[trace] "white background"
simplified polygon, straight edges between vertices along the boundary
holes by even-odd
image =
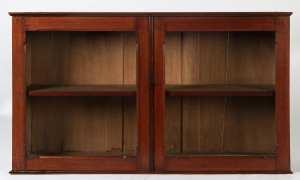
[[[300,111],[299,107],[300,99],[300,81],[299,81],[300,73],[300,0],[250,0],[246,1],[240,0],[184,0],[180,1],[172,0],[153,0],[149,1],[135,0],[50,0],[46,1],[38,0],[0,0],[0,180],[13,179],[70,179],[74,180],[79,179],[162,179],[166,180],[172,179],[241,179],[245,180],[252,179],[300,179],[300,143],[299,139],[300,133]],[[290,11],[294,13],[291,17],[291,33],[290,66],[290,80],[291,130],[291,164],[294,174],[284,175],[9,175],[8,173],[11,169],[11,134],[12,136],[11,125],[12,90],[11,88],[12,76],[11,45],[12,47],[11,34],[11,18],[7,12],[68,12],[73,12],[239,12]]]

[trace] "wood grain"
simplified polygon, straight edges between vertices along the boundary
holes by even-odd
[[[12,103],[12,163],[12,170],[25,170],[26,143],[24,143],[26,140],[26,95],[25,88],[26,90],[26,80],[25,75],[26,71],[25,66],[26,68],[25,57],[25,47],[24,49],[25,38],[24,19],[21,17],[17,17],[12,19],[12,66],[13,66],[12,71],[12,96],[13,94]]]
[[[27,53],[32,55],[27,59],[31,61],[31,66],[27,67],[31,69],[31,76],[27,76],[27,81],[34,85],[76,84],[80,85],[87,84],[123,84],[123,74],[125,74],[125,80],[130,79],[130,84],[134,84],[135,76],[135,71],[128,71],[135,68],[135,66],[131,67],[130,66],[135,64],[135,54],[136,52],[131,49],[135,49],[135,36],[130,32],[124,32],[126,39],[126,43],[123,43],[123,32],[28,32],[27,35],[32,41],[27,42]],[[126,66],[123,66],[123,61],[126,62]],[[124,68],[128,72],[122,72]],[[128,45],[127,41],[131,42]]]
[[[226,154],[227,152],[231,153],[233,152],[255,154],[274,154],[276,150],[275,121],[275,102],[274,97],[228,97],[225,112],[223,143],[223,148],[221,152]]]
[[[272,32],[229,32],[228,57],[228,84],[264,84],[262,85],[271,84],[275,84],[275,34]]]
[[[136,94],[136,86],[134,85],[32,85],[27,87],[27,94],[30,96],[135,96]]]
[[[164,22],[159,18],[154,18],[154,33],[153,40],[154,44],[153,48],[154,52],[154,62],[153,66],[154,70],[154,78],[156,78],[154,86],[154,165],[155,171],[165,171],[165,132],[165,88],[164,90],[165,82],[165,76],[164,74],[165,70],[164,65],[164,61],[165,57],[164,57],[166,50],[164,46],[165,39]]]
[[[127,33],[123,33],[123,55],[124,63],[123,61],[124,67],[124,84],[128,85],[132,85],[136,84],[136,70],[137,66],[135,65],[137,64],[136,57],[136,33],[134,32],[125,32]]]
[[[290,56],[289,52],[290,42],[290,17],[285,18],[281,17],[278,20],[278,30],[276,34],[276,44],[277,42],[276,51],[276,102],[276,130],[277,134],[276,134],[278,146],[277,144],[277,170],[290,171],[290,126],[290,87],[289,73],[290,71]]]
[[[199,173],[212,172],[220,171],[233,173],[236,172],[247,172],[250,168],[252,172],[259,172],[272,171],[276,170],[275,163],[276,161],[274,156],[269,157],[257,156],[246,156],[242,157],[238,156],[233,157],[231,156],[210,156],[202,157],[204,156],[193,157],[167,157],[166,169],[167,171],[186,172],[184,171],[191,172],[195,172]]]
[[[13,110],[12,173],[249,173],[290,173],[289,110],[289,17],[291,13],[287,12],[229,13],[225,12],[213,13],[49,13],[20,13],[10,13],[13,17],[13,77]],[[136,93],[126,97],[120,97],[124,91],[116,90],[117,94],[106,93],[107,97],[83,97],[85,93],[69,97],[25,96],[31,85],[78,86],[127,86],[136,84]],[[169,86],[181,88],[168,90]],[[152,83],[152,77],[156,78],[156,82]],[[237,85],[232,89],[226,88]],[[114,114],[115,110],[121,113]],[[117,129],[117,133],[111,132]]]
[[[177,153],[182,151],[182,123],[181,118],[182,120],[182,115],[181,108],[182,98],[180,97],[166,97],[165,104],[165,137],[166,149],[166,153],[169,154]]]
[[[228,21],[228,17],[161,17],[161,20],[165,22],[164,27],[165,25],[165,31],[195,31],[193,32],[200,31],[275,31],[277,27],[276,22],[276,17],[230,17],[230,21]]]
[[[166,85],[166,95],[169,96],[274,96],[275,94],[275,85],[252,85],[234,84],[226,85],[207,84],[205,85]]]
[[[153,164],[151,155],[152,147],[152,137],[150,137],[151,130],[150,111],[151,104],[150,106],[151,99],[150,95],[151,91],[150,86],[152,77],[150,59],[152,59],[151,47],[152,47],[151,43],[152,36],[151,31],[153,27],[152,26],[151,17],[137,17],[137,53],[137,127],[138,131],[137,152],[137,159],[136,163],[137,169],[135,170],[142,172],[148,172],[152,170],[152,164]]]
[[[90,155],[94,153],[118,152],[122,155],[122,97],[40,97],[32,97],[31,103],[32,117],[31,121],[32,123],[32,141],[32,147],[31,154],[45,155],[54,154],[58,154],[66,152],[77,152],[83,154]],[[127,114],[126,119],[135,124],[134,111],[135,106],[133,105],[128,110],[124,108],[124,113]],[[116,111],[120,111],[121,113],[113,113]],[[133,135],[133,139],[130,141],[136,141]],[[129,120],[128,115],[133,118]]]
[[[75,17],[77,18],[71,17],[26,17],[25,20],[26,30],[29,31],[86,31],[136,31],[136,17]]]
[[[182,123],[181,119],[182,115],[181,110],[181,105],[182,101],[181,97],[166,97],[165,102],[165,139],[166,153],[174,153],[181,152],[182,147],[181,142],[182,142],[181,131],[181,123]],[[182,49],[181,42],[181,32],[168,32],[165,36],[165,76],[165,84],[181,84],[181,47]]]
[[[161,16],[195,16],[216,17],[220,16],[225,17],[232,17],[236,16],[241,17],[261,17],[265,16],[269,17],[276,16],[274,17],[281,16],[289,16],[293,13],[291,12],[142,12],[144,13],[138,12],[125,12],[121,13],[113,12],[10,12],[8,13],[12,16],[30,16],[34,17],[39,16],[45,16],[49,17],[51,16],[56,17],[60,16],[75,17],[87,17],[100,16],[119,17],[126,16],[124,17],[132,16],[136,17],[143,16],[152,16],[156,17]]]
[[[181,84],[181,66],[182,62],[181,60],[182,52],[181,47],[182,49],[181,43],[182,45],[182,37],[181,32],[167,32],[165,36],[165,63],[164,61],[165,67],[165,83],[169,85],[174,84]]]
[[[136,98],[134,97],[123,97],[123,137],[123,150],[124,154],[132,154],[136,155],[137,137],[137,130],[136,109]]]
[[[122,156],[123,151],[131,154],[135,154],[136,134],[136,111],[135,98],[111,97],[95,97],[94,99],[86,97],[45,97],[48,96],[97,96],[102,95],[109,96],[136,95],[136,70],[132,71],[136,66],[136,54],[135,45],[136,39],[135,32],[29,32],[27,34],[30,39],[27,50],[28,54],[27,58],[31,63],[26,70],[33,76],[27,76],[27,81],[31,83],[27,89],[30,96],[45,96],[43,97],[36,97],[27,105],[27,109],[33,114],[30,122],[28,120],[28,126],[33,128],[31,130],[32,136],[31,141],[32,150],[28,154],[63,154],[67,155],[67,152],[83,154],[90,156],[96,153],[115,152]],[[26,129],[30,132],[30,128]],[[30,143],[30,139],[26,142]]]
[[[177,117],[182,117],[182,133],[181,138],[177,138],[177,144],[182,143],[181,152],[190,154],[194,152],[195,154],[204,153],[219,153],[223,154],[230,153],[274,153],[275,140],[274,125],[274,102],[272,102],[272,97],[267,101],[258,97],[254,99],[259,103],[265,106],[259,106],[260,111],[256,112],[254,102],[248,102],[247,98],[240,97],[240,102],[236,101],[239,97],[232,98],[227,96],[275,96],[275,53],[274,34],[271,32],[181,32],[166,34],[165,72],[166,80],[166,95],[184,96],[182,99],[182,104],[174,101],[170,104],[167,97],[166,102],[166,126],[166,132],[172,132],[171,130],[178,129],[178,120],[173,121],[169,119],[174,114],[169,108],[176,109]],[[166,143],[166,149],[171,150],[173,140],[168,133],[166,140],[171,141]],[[254,131],[250,128],[258,126],[255,131],[257,136],[251,137],[247,134]],[[247,116],[248,119],[244,122],[240,122],[242,116]],[[248,129],[242,130],[240,123],[247,123],[243,127]],[[225,96],[223,97],[196,97],[198,96]],[[260,119],[260,116],[264,118],[257,122],[249,119]],[[235,111],[241,112],[242,114],[237,113],[233,116]],[[182,115],[178,112],[182,107]],[[181,48],[181,53],[177,53],[179,48]],[[252,115],[245,115],[250,111]],[[230,136],[228,140],[224,136]],[[229,144],[234,142],[236,146]],[[235,129],[241,130],[237,133]],[[169,64],[173,60],[174,64]],[[185,97],[187,96],[197,96],[195,97]],[[241,135],[246,132],[245,136]],[[245,111],[241,110],[245,107]],[[223,152],[224,146],[226,150]],[[260,137],[259,140],[254,140]],[[259,124],[263,122],[264,125]]]
[[[54,156],[41,156],[40,158],[36,157],[27,157],[26,162],[26,166],[28,171],[37,170],[66,170],[81,171],[85,170],[90,171],[95,170],[104,172],[112,171],[110,172],[116,171],[123,172],[130,171],[132,172],[136,170],[136,157],[107,157],[82,157]]]

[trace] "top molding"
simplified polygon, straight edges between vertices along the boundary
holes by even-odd
[[[203,17],[272,17],[285,16],[289,16],[293,13],[291,12],[121,12],[68,12],[10,12],[8,13],[12,16],[37,17],[50,16],[57,17],[93,17],[110,16],[114,17],[131,16],[148,16],[161,17],[165,16],[184,17],[192,16]]]

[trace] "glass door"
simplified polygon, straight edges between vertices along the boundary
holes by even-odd
[[[197,31],[199,32],[166,32],[165,37],[165,140],[166,156],[197,155],[205,156],[216,155],[232,155],[236,156],[247,155],[274,155],[276,150],[275,131],[275,32],[246,32],[230,31],[212,32]]]
[[[260,162],[258,166],[263,169],[274,168],[275,164],[269,164],[269,161],[275,162],[276,150],[276,121],[275,117],[276,61],[275,30],[271,27],[246,25],[233,18],[229,24],[222,18],[211,18],[191,17],[181,18],[159,18],[155,19],[154,42],[155,46],[154,73],[156,80],[154,95],[155,99],[155,155],[155,171],[216,171],[225,169],[229,171],[241,171],[250,167],[252,162]]]
[[[27,106],[28,116],[27,142],[28,146],[27,155],[68,156],[135,156],[137,139],[136,114],[136,32],[53,32],[43,32],[28,32],[26,48],[27,60],[27,80],[28,102]]]
[[[150,171],[150,160],[149,139],[150,123],[149,116],[145,115],[150,113],[150,95],[149,48],[148,39],[150,35],[147,27],[149,26],[147,18],[123,17],[125,18],[110,17],[86,18],[81,22],[79,16],[76,20],[64,22],[68,24],[63,27],[47,27],[47,30],[43,30],[44,26],[26,30],[26,152],[27,160],[37,164],[41,163],[44,167],[29,167],[45,170],[55,170],[51,164],[43,163],[41,159],[50,159],[55,162],[57,170],[73,170],[77,168],[81,170],[122,171]],[[63,24],[64,18],[58,18],[57,23]],[[78,165],[83,160],[89,166],[83,166]],[[71,158],[75,161],[67,161]]]

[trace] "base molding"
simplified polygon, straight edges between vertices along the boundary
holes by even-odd
[[[283,170],[263,171],[201,171],[183,172],[161,172],[157,171],[149,172],[117,172],[97,171],[71,171],[51,170],[11,170],[9,173],[13,175],[24,174],[292,174],[294,173],[290,170]]]
[[[33,170],[34,171],[30,170],[11,170],[9,173],[13,175],[16,174],[45,174],[45,171],[43,171],[37,170],[39,171]]]

